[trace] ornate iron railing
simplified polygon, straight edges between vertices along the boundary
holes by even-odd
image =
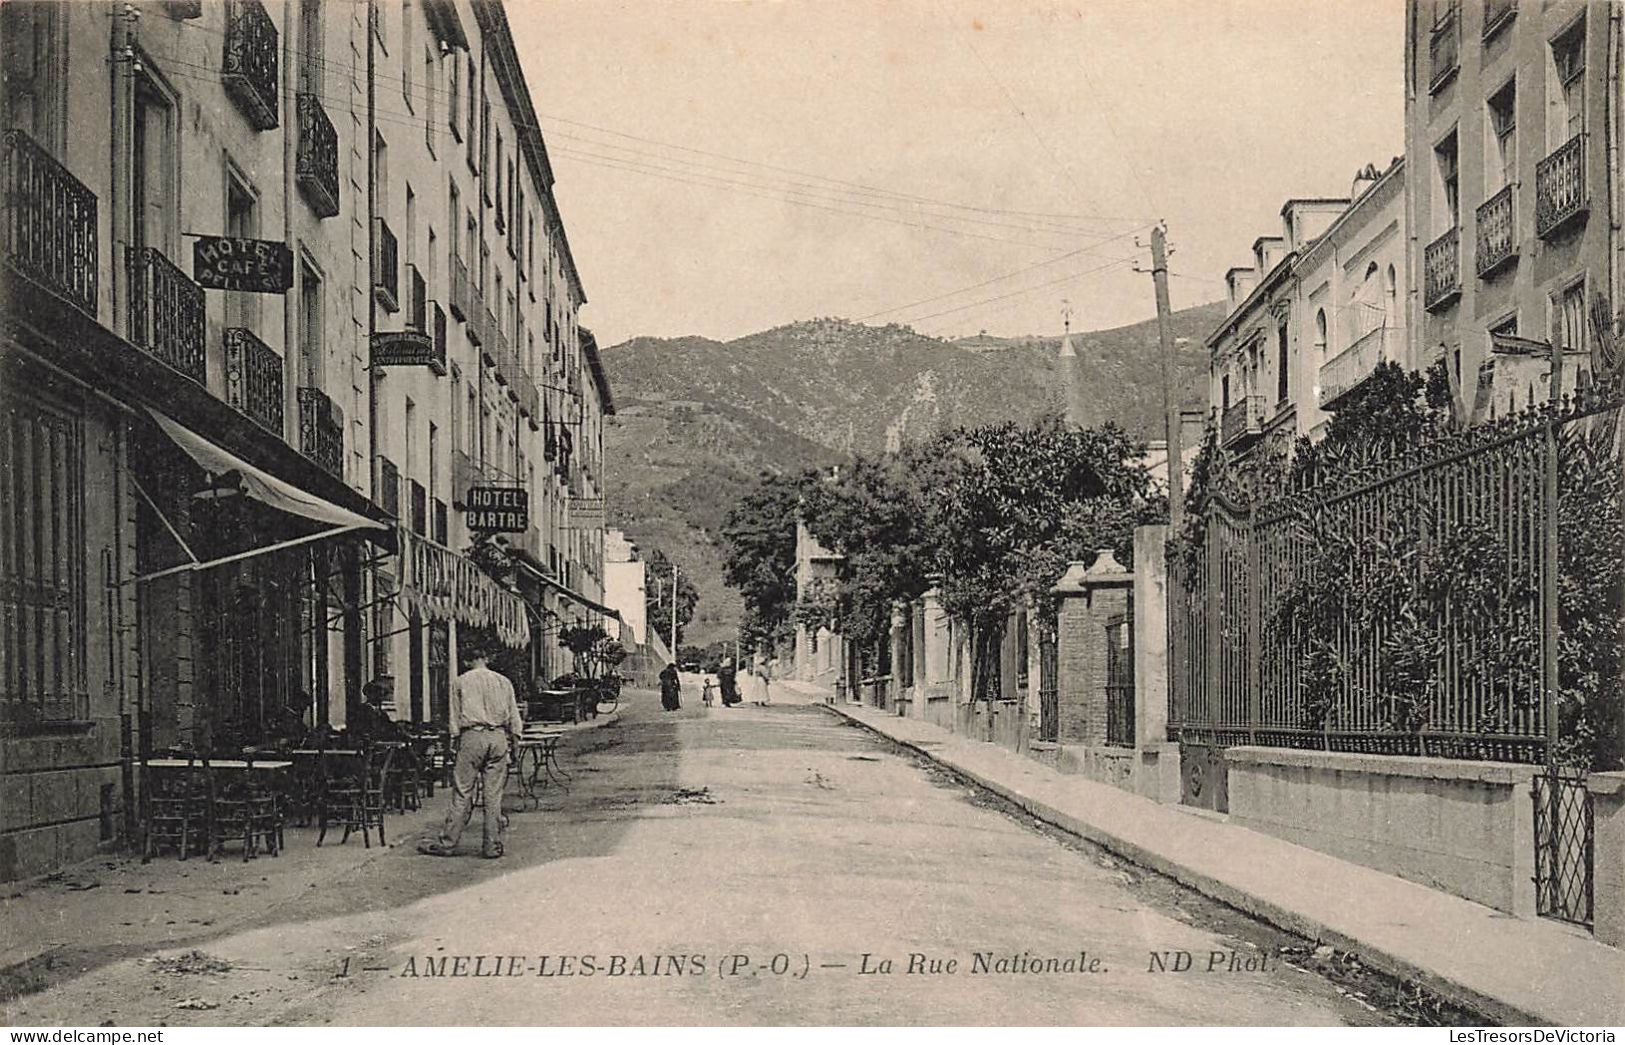
[[[1360,386],[1375,370],[1380,361],[1400,358],[1403,352],[1399,329],[1383,326],[1372,329],[1322,366],[1319,373],[1319,402],[1322,408],[1330,408],[1341,398]]]
[[[1478,208],[1476,220],[1477,234],[1477,273],[1486,277],[1517,256],[1515,204],[1514,186],[1509,184],[1493,195]]]
[[[400,503],[400,476],[398,467],[388,458],[382,456],[378,457],[378,486],[372,499],[379,507],[397,519],[401,518]]]
[[[1585,772],[1553,766],[1533,778],[1536,909],[1538,915],[1587,926],[1594,924],[1594,890],[1595,842],[1594,807]]]
[[[200,384],[206,384],[205,303],[203,290],[155,247],[139,249],[127,248],[126,258],[129,288],[129,332],[131,341]]]
[[[1459,297],[1461,290],[1461,269],[1459,251],[1459,227],[1454,227],[1426,246],[1424,258],[1425,283],[1424,306],[1430,310],[1444,307]]]
[[[227,328],[224,333],[224,358],[226,393],[228,403],[280,438],[284,430],[284,382],[282,358],[247,328]]]
[[[297,392],[300,420],[300,451],[330,474],[342,478],[344,445],[343,416],[339,407],[319,389],[302,387]]]
[[[1536,165],[1536,233],[1544,238],[1551,235],[1588,210],[1585,163],[1586,155],[1586,133],[1576,135]]]
[[[1459,62],[1460,38],[1460,12],[1452,5],[1447,14],[1431,31],[1429,47],[1430,69],[1429,91],[1436,91],[1456,73]]]
[[[26,278],[63,297],[94,318],[98,303],[99,256],[96,196],[55,159],[21,130],[14,129],[4,132],[4,183],[2,245],[11,266]]]
[[[1260,395],[1246,395],[1225,409],[1221,418],[1221,441],[1226,448],[1236,448],[1249,442],[1261,435],[1264,412],[1264,397]]]
[[[338,166],[338,134],[316,94],[302,90],[297,96],[297,111],[299,131],[296,165],[296,179],[300,190],[316,214],[324,218],[338,214],[340,207],[340,186]]]
[[[374,220],[375,237],[372,275],[373,289],[380,306],[392,313],[399,310],[399,278],[400,268],[397,239],[384,218],[378,215]]]
[[[1112,618],[1105,629],[1106,657],[1106,744],[1111,746],[1134,747],[1136,742],[1135,731],[1135,719],[1134,674],[1131,618],[1124,615]]]
[[[227,28],[222,66],[222,77],[226,91],[255,129],[266,130],[278,127],[278,35],[276,27],[260,0],[230,0],[227,6]]]

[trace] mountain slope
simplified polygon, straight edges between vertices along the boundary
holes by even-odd
[[[660,546],[700,586],[700,609],[684,640],[701,644],[732,635],[739,608],[736,594],[721,584],[721,556],[714,542],[728,510],[762,470],[783,472],[830,465],[850,453],[881,451],[892,441],[923,438],[943,427],[1031,417],[1062,406],[1057,357],[1060,337],[1001,338],[999,349],[975,351],[898,326],[871,327],[836,318],[790,324],[724,343],[704,338],[637,338],[605,350],[602,357],[620,412],[605,424],[609,520],[641,543]],[[1162,427],[1161,371],[1156,324],[1152,321],[1110,330],[1073,334],[1080,383],[1086,390],[1091,422],[1112,418],[1141,438],[1158,438]],[[1205,398],[1206,359],[1201,340],[1224,317],[1223,305],[1213,304],[1175,313],[1172,326],[1178,345],[1178,383],[1188,398]]]

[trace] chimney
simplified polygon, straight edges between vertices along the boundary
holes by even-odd
[[[1374,164],[1368,164],[1355,174],[1350,192],[1350,200],[1357,200],[1380,179],[1381,174]]]

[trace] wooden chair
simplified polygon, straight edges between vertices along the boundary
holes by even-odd
[[[275,782],[263,773],[255,771],[251,757],[245,770],[222,770],[217,767],[211,774],[211,791],[212,801],[210,850],[211,858],[217,857],[228,842],[241,841],[244,862],[257,856],[262,845],[271,856],[277,856],[283,844],[283,819]]]
[[[352,832],[361,831],[365,847],[370,848],[372,827],[377,829],[380,845],[386,844],[383,818],[386,801],[386,783],[395,753],[394,746],[380,745],[378,749],[368,746],[357,755],[343,756],[323,753],[323,781],[317,846],[322,845],[330,824],[343,824],[344,832],[340,844],[344,844]]]
[[[166,757],[186,759],[185,767],[144,767],[144,802],[146,810],[146,825],[142,862],[148,862],[161,848],[172,847],[183,861],[193,852],[207,853],[212,833],[207,760],[191,752],[168,752]]]

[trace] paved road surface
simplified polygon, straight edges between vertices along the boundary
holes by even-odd
[[[6,1015],[22,1023],[462,1024],[1307,1024],[1379,1022],[1379,1015],[1312,974],[1278,965],[1262,972],[1228,971],[1230,952],[1255,961],[1270,935],[1233,915],[1215,924],[1210,906],[1164,881],[1142,878],[1094,851],[1069,848],[813,706],[660,710],[655,695],[638,692],[619,724],[574,738],[574,789],[550,796],[540,810],[514,812],[506,860],[432,859],[397,847],[346,882],[310,889],[307,899],[265,912],[262,927],[211,939],[201,949],[235,967],[225,973],[177,974],[148,959],[119,960],[16,1004]],[[1008,961],[1098,962],[1097,971],[978,971],[977,953]],[[1191,972],[1148,973],[1151,952],[1191,952]],[[193,997],[218,1009],[175,1009]],[[1204,971],[1213,952],[1223,953],[1221,970]]]

